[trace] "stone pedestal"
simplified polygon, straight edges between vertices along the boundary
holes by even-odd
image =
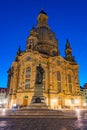
[[[31,102],[29,106],[29,109],[47,109],[48,108],[45,101],[46,99],[43,95],[43,91],[42,84],[35,84],[35,88],[34,95],[32,98]]]

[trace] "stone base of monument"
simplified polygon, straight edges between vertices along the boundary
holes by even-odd
[[[42,116],[47,118],[53,116],[54,117],[63,116],[63,113],[61,111],[46,109],[38,109],[40,108],[36,109],[30,109],[26,108],[28,109],[24,108],[26,109],[21,109],[17,110],[10,114],[15,115],[23,115],[35,117],[35,116],[38,117],[42,117]]]
[[[53,119],[51,118],[55,119],[53,118],[57,119],[55,118],[59,119],[58,118],[64,119],[62,118],[69,119],[75,119],[76,120],[77,119],[76,115],[65,114],[61,111],[59,110],[45,109],[41,109],[37,108],[39,109],[35,109],[23,108],[25,109],[20,109],[15,111],[11,111],[8,116],[10,117],[8,118],[38,118],[36,119],[41,118],[46,118]]]
[[[37,97],[39,96],[33,96],[32,100],[29,106],[28,107],[20,108],[19,110],[13,111],[10,112],[10,117],[8,118],[12,117],[13,118],[17,117],[18,118],[66,118],[73,119],[77,119],[76,115],[67,115],[62,112],[64,111],[58,110],[49,109],[45,102],[45,98],[46,97],[42,96]]]
[[[48,106],[44,103],[32,103],[29,105],[29,109],[48,109]]]
[[[48,109],[48,107],[45,102],[45,97],[43,96],[38,95],[40,96],[33,96],[32,100],[28,108],[31,109]]]
[[[35,86],[34,90],[35,88],[34,95],[32,98],[31,103],[30,103],[28,108],[31,109],[48,109],[48,108],[45,101],[46,101],[46,99],[43,95],[43,91],[42,84],[35,84]]]

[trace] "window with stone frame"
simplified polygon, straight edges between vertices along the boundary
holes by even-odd
[[[70,74],[68,74],[68,82],[69,92],[72,93],[72,79]]]
[[[31,72],[31,68],[29,67],[26,68],[26,72],[25,85],[25,89],[29,89],[30,87],[30,80]]]
[[[58,92],[61,92],[61,76],[60,71],[57,71],[57,86]]]
[[[72,93],[72,84],[69,84],[69,92]]]
[[[27,68],[26,69],[26,78],[30,78],[31,72],[31,68],[29,67]]]
[[[68,74],[68,83],[71,83],[72,81],[71,76],[72,75]]]
[[[29,89],[30,87],[30,79],[26,79],[25,85],[25,89]]]
[[[57,81],[61,81],[61,76],[60,71],[57,71]]]
[[[57,82],[58,93],[59,92],[61,92],[61,82]]]

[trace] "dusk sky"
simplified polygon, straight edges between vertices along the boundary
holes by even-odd
[[[65,47],[66,39],[68,38],[71,45],[71,47],[73,51],[73,56],[75,56],[75,59],[79,65],[79,75],[80,85],[83,86],[87,81],[87,0],[0,0],[0,49],[0,87],[7,87],[7,71],[10,67],[16,55],[19,45],[20,45],[22,50],[25,50],[26,44],[26,39],[32,27],[32,25],[36,26],[37,24],[37,17],[42,8],[44,9],[44,10],[47,14],[49,18],[48,23],[52,30],[55,33],[59,43],[60,55],[64,57],[65,55]]]

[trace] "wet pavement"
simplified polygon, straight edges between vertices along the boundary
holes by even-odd
[[[75,122],[75,121],[67,119],[37,119],[33,118],[35,119],[0,119],[0,130],[72,130],[76,129],[75,124],[74,126]]]
[[[13,119],[15,118],[10,119],[12,118],[0,118],[0,130],[87,130],[87,111],[77,111],[77,115],[78,119],[77,120],[75,119],[63,119],[65,118],[58,119],[40,118],[17,118]],[[72,114],[74,113],[71,111],[65,111],[65,113]]]

